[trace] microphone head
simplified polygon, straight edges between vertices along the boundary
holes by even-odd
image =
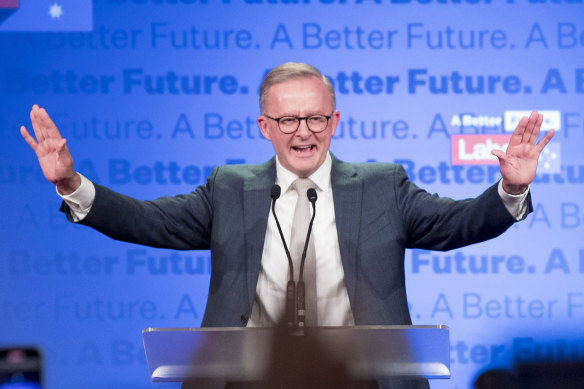
[[[271,189],[271,196],[272,200],[275,200],[279,198],[281,193],[281,188],[279,185],[275,184],[274,184]]]
[[[311,203],[315,203],[317,199],[317,193],[315,189],[313,188],[309,188],[307,191],[307,196],[309,200]]]

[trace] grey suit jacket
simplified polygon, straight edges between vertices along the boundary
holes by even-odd
[[[339,244],[347,289],[356,324],[365,325],[411,324],[406,298],[404,272],[404,253],[406,248],[420,248],[436,250],[448,250],[498,236],[516,221],[503,206],[495,184],[476,199],[456,201],[431,195],[412,184],[401,166],[390,164],[359,164],[345,163],[333,157],[331,177]],[[261,165],[231,165],[215,168],[207,183],[189,194],[162,198],[152,201],[138,201],[96,184],[96,197],[90,213],[81,223],[90,226],[115,239],[151,246],[182,250],[211,249],[212,270],[208,300],[202,326],[244,326],[250,316],[260,269],[265,235],[270,209],[270,190],[276,179],[275,158]],[[62,210],[69,213],[65,203]]]

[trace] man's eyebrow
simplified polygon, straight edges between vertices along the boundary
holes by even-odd
[[[305,116],[308,117],[315,115],[322,115],[326,116],[326,114],[319,111],[310,111],[304,115],[301,115],[296,112],[297,113],[293,113],[285,112],[280,115],[280,117],[286,116],[303,117]]]

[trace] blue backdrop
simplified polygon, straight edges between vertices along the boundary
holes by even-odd
[[[143,327],[199,327],[208,291],[209,252],[173,252],[116,242],[86,228],[69,224],[57,210],[61,201],[40,173],[35,156],[18,134],[21,123],[30,127],[28,113],[33,103],[46,107],[68,141],[77,169],[96,182],[141,199],[188,192],[201,185],[213,166],[228,163],[262,163],[274,154],[270,143],[261,137],[257,124],[259,85],[267,70],[286,61],[309,62],[329,76],[335,85],[341,122],[330,147],[337,157],[349,161],[402,162],[412,180],[429,191],[456,198],[474,197],[499,179],[498,167],[485,157],[494,143],[502,145],[523,110],[547,110],[545,127],[558,130],[542,160],[532,189],[535,212],[498,239],[451,252],[408,251],[406,258],[408,296],[414,324],[445,324],[451,327],[452,380],[432,382],[432,388],[468,388],[479,372],[489,368],[510,368],[517,359],[584,357],[582,325],[584,317],[584,154],[584,6],[581,1],[491,0],[150,0],[43,1],[21,0],[18,8],[0,10],[0,210],[0,345],[34,345],[43,350],[46,388],[109,387],[179,387],[150,384],[141,339]]]

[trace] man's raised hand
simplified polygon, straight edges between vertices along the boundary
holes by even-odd
[[[541,152],[552,138],[554,134],[554,129],[550,130],[540,141],[536,143],[544,116],[533,111],[529,118],[523,117],[512,135],[506,151],[498,150],[493,150],[492,154],[496,156],[499,160],[501,173],[503,180],[503,188],[507,193],[514,194],[520,194],[527,190],[528,186],[533,180],[535,176],[538,160]]]
[[[65,194],[69,194],[76,190],[79,186],[81,181],[80,177],[75,171],[73,167],[73,160],[66,144],[66,140],[62,136],[44,108],[39,108],[37,104],[31,108],[30,117],[36,140],[31,136],[23,125],[20,129],[21,135],[36,154],[41,168],[47,180],[56,185],[60,193]]]

